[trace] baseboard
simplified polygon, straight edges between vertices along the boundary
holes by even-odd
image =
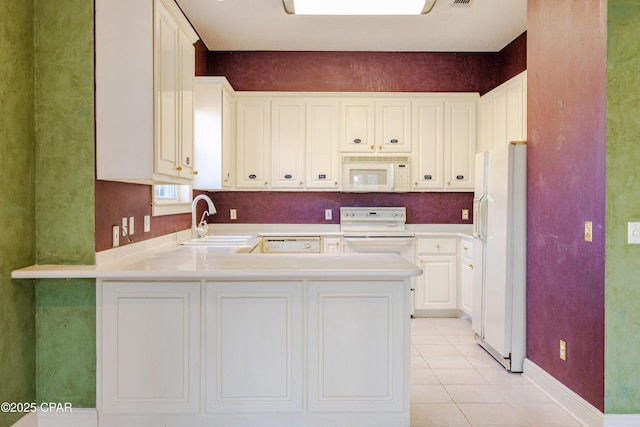
[[[37,412],[30,412],[15,423],[10,427],[38,427],[38,419]]]
[[[635,427],[640,426],[640,414],[606,414],[604,417],[604,422],[603,427]]]
[[[605,418],[603,413],[552,376],[545,371],[530,360],[525,358],[522,375],[536,385],[552,399],[575,417],[584,425],[590,427],[603,427]],[[632,424],[614,424],[617,426],[627,426]],[[640,425],[636,422],[634,426]]]
[[[40,410],[30,413],[23,417],[11,427],[98,427],[98,421],[97,410],[94,408],[75,408],[69,411],[49,411],[45,412]]]

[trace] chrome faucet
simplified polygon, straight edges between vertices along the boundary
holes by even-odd
[[[216,213],[217,211],[211,199],[207,196],[203,194],[200,194],[193,199],[192,204],[192,216],[191,237],[194,238],[198,237],[202,237],[207,234],[208,225],[206,221],[205,222],[205,217]],[[199,200],[205,200],[208,205],[208,212],[206,209],[200,221],[196,226],[196,207]]]

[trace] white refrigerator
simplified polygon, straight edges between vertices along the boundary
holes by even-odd
[[[479,344],[507,369],[513,372],[522,372],[526,346],[526,142],[514,142],[476,155],[474,207],[474,271],[472,317],[472,328]]]

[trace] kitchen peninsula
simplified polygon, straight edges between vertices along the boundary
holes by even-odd
[[[296,426],[315,427],[339,425],[393,427],[409,427],[410,278],[421,274],[421,269],[396,254],[238,254],[227,248],[177,246],[173,244],[92,266],[32,266],[12,272],[12,278],[96,278],[97,291],[97,411],[100,426],[134,427],[223,425],[228,426]]]

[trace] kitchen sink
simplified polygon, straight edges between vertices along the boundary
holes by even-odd
[[[257,237],[250,235],[209,235],[201,238],[193,238],[183,242],[180,244],[187,246],[204,246],[227,247],[255,246],[257,243]]]

